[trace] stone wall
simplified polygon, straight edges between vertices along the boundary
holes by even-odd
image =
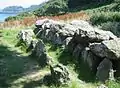
[[[96,74],[96,77],[101,81],[105,81],[108,79],[114,79],[114,70],[118,70],[115,67],[120,65],[112,63],[115,62],[119,62],[120,60],[120,38],[117,38],[112,32],[108,31],[104,31],[100,29],[96,28],[92,26],[87,22],[82,20],[75,20],[69,23],[63,23],[55,21],[49,19],[46,19],[42,20],[38,20],[35,25],[36,27],[34,30],[35,36],[36,34],[37,39],[41,39],[46,40],[58,45],[64,46],[64,48],[68,50],[73,56],[79,59],[81,59],[88,65],[92,72],[94,70]],[[44,44],[40,41],[34,45],[33,49],[34,54],[36,54],[36,56],[41,57],[41,55],[46,55],[44,56],[49,59],[49,57],[45,52],[44,48]],[[47,64],[49,61],[45,59]],[[39,45],[42,44],[43,44],[43,46]],[[31,42],[31,37],[30,40]],[[30,45],[32,45],[31,43]],[[42,51],[42,54],[41,53]]]

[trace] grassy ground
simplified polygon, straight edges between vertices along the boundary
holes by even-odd
[[[12,88],[16,88],[16,87],[20,88],[24,88],[24,85],[28,82],[33,80],[37,80],[41,78],[45,74],[48,72],[47,69],[42,71],[42,74],[41,71],[42,69],[39,68],[38,64],[34,59],[33,57],[33,59],[28,56],[29,55],[25,53],[20,50],[20,46],[19,48],[15,47],[16,43],[17,43],[17,39],[16,36],[19,30],[15,30],[14,29],[10,30],[0,30],[1,34],[0,35],[1,36],[0,39],[0,88],[8,88],[8,87]],[[25,88],[29,88],[31,87],[27,87]]]
[[[0,30],[0,88],[36,88],[58,88],[58,87],[53,86],[49,87],[41,83],[42,79],[45,75],[46,74],[50,73],[49,68],[50,67],[46,67],[41,69],[39,66],[39,65],[35,59],[36,58],[32,58],[28,56],[30,55],[26,53],[22,51],[21,52],[21,47],[15,47],[15,46],[17,43],[17,37],[16,39],[17,34],[19,31],[19,29],[15,30],[16,29],[7,30],[3,29],[5,30]],[[63,50],[60,48],[55,47],[50,44],[46,44],[46,48],[50,56],[54,58],[55,63],[59,63],[60,62],[66,65],[69,69],[71,74],[70,75],[72,79],[72,81],[70,81],[70,85],[69,86],[63,85],[65,86],[60,86],[59,88],[95,88],[96,87],[95,83],[86,83],[78,79],[78,74],[74,71],[75,65],[69,61],[73,59],[73,57],[67,53],[64,53],[63,55]]]
[[[57,46],[55,46],[49,43],[45,43],[48,54],[52,57],[54,62],[57,63],[61,63],[65,65],[69,69],[71,80],[69,83],[69,85],[64,85],[59,87],[53,86],[55,85],[49,86],[48,86],[42,83],[42,80],[45,75],[49,73],[50,73],[49,67],[41,68],[40,68],[38,63],[34,57],[31,58],[28,53],[21,51],[21,47],[15,47],[18,41],[16,37],[18,32],[20,31],[19,29],[15,30],[16,29],[11,29],[7,30],[3,29],[5,30],[0,30],[0,88],[96,88],[97,84],[98,85],[100,84],[95,80],[93,75],[91,74],[87,68],[84,67],[87,66],[82,63],[75,62],[75,58],[69,53],[66,51],[62,50],[62,48]],[[120,86],[119,82],[108,82],[105,84],[109,86],[109,88],[119,88]]]

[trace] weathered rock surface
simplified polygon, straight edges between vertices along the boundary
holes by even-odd
[[[36,45],[38,42],[38,40],[37,39],[33,39],[27,49],[27,52],[32,51],[34,50]]]
[[[33,53],[35,53],[36,56],[39,57],[44,53],[46,53],[45,45],[42,40],[39,40],[36,45],[34,50]]]
[[[104,41],[100,43],[94,43],[90,45],[90,50],[95,54],[98,56],[102,57],[103,59],[105,57],[110,59],[119,60],[120,58],[120,39],[119,38],[117,39]]]
[[[45,48],[45,45],[42,40],[39,40],[36,45],[32,53],[32,55],[36,56],[38,61],[40,62],[38,63],[42,66],[44,66],[51,63],[52,58],[49,56],[48,55]]]
[[[50,67],[52,79],[54,83],[60,85],[61,84],[65,84],[70,80],[69,75],[69,73],[66,67],[61,64],[56,64],[58,65],[52,66]]]
[[[91,70],[92,71],[96,72],[97,68],[97,67],[99,64],[101,60],[102,59],[98,57],[92,53],[88,47],[86,47],[83,51],[81,56],[84,62],[88,65]]]
[[[71,53],[71,55],[77,58],[81,58],[79,59],[75,59],[78,60],[78,61],[82,59],[86,63],[92,71],[96,72],[97,71],[96,75],[97,77],[100,81],[104,81],[108,79],[109,75],[109,72],[113,70],[110,69],[112,69],[113,61],[117,60],[118,62],[120,59],[120,39],[115,36],[112,32],[108,31],[101,30],[97,28],[94,27],[86,21],[80,20],[75,20],[70,23],[60,23],[60,22],[48,19],[42,19],[44,20],[40,20],[36,21],[36,27],[34,31],[34,33],[33,32],[32,30],[24,30],[20,32],[18,36],[20,41],[24,42],[27,46],[30,45],[29,47],[32,51],[32,54],[36,56],[38,59],[39,63],[46,65],[50,63],[52,58],[47,54],[45,47],[45,45],[42,40],[33,40],[32,38],[34,35],[35,32],[37,39],[41,39],[46,40],[53,43],[53,44],[60,45],[61,45],[63,49],[65,49]],[[69,74],[67,70],[64,66],[60,65],[54,65],[56,66],[51,66],[51,75],[54,82],[54,83],[61,84],[68,81],[69,77]],[[106,58],[108,59],[103,59]],[[118,67],[120,66],[115,66]],[[114,68],[117,69],[119,68]]]
[[[75,48],[73,52],[73,56],[77,58],[80,58],[81,57],[81,53],[85,47],[80,44],[78,44]]]
[[[99,65],[97,69],[96,77],[97,77],[99,81],[104,82],[109,79],[109,74],[111,69],[113,69],[112,65],[113,65],[111,61],[110,60],[105,58]]]
[[[75,34],[73,38],[73,40],[74,40],[78,43],[85,43],[100,42],[106,40],[114,39],[117,38],[112,32],[108,31],[104,31],[96,28],[90,25],[88,22],[80,20],[80,21],[75,20],[71,22],[72,26],[73,24],[75,28],[76,26],[77,29]]]
[[[33,38],[34,34],[33,30],[21,30],[18,34],[17,38],[18,38],[20,42],[26,44],[28,46],[29,46]]]
[[[85,29],[93,29],[93,28],[87,21],[81,20],[73,20],[73,21],[69,23],[72,25],[78,27],[82,29],[84,28]]]
[[[37,22],[40,23],[38,27],[38,23],[37,26],[35,27],[37,27],[34,31],[37,36],[41,38],[46,40],[51,41],[55,44],[64,44],[65,42],[68,38],[68,37],[72,37],[74,34],[76,30],[76,29],[73,25],[62,23],[56,21],[50,20],[42,20],[42,22]]]
[[[68,37],[63,41],[63,45],[65,45],[67,47],[72,38],[73,37]]]
[[[79,28],[78,26],[78,29],[75,34],[73,38],[75,42],[76,41],[78,43],[88,43],[86,44],[96,42],[101,42],[105,40],[115,39],[116,37],[117,36],[113,35],[114,34],[108,31],[105,31],[93,28],[88,29],[90,28],[86,29],[87,28]]]

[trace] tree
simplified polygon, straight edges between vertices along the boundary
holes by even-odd
[[[69,10],[68,9],[67,0],[51,0],[51,2],[47,4],[47,8],[45,12],[48,14],[55,15],[65,13]]]
[[[114,0],[68,0],[68,7],[71,8],[75,8],[79,6],[82,6],[88,4],[93,3],[97,4],[96,3],[102,4],[105,3],[109,3],[113,1]],[[119,1],[120,1],[120,0],[117,0]]]

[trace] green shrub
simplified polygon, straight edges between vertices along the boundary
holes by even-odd
[[[101,27],[103,30],[110,31],[116,35],[116,36],[120,37],[120,22],[109,22],[101,24]]]
[[[104,23],[109,21],[114,22],[119,22],[120,20],[120,12],[99,12],[101,13],[97,13],[91,16],[90,21],[93,22],[91,23],[96,25],[99,24]]]
[[[68,10],[67,0],[49,0],[46,4],[37,10],[34,11],[34,14],[38,16],[42,16],[45,15],[43,16],[48,15],[56,15],[64,13],[66,13]]]

